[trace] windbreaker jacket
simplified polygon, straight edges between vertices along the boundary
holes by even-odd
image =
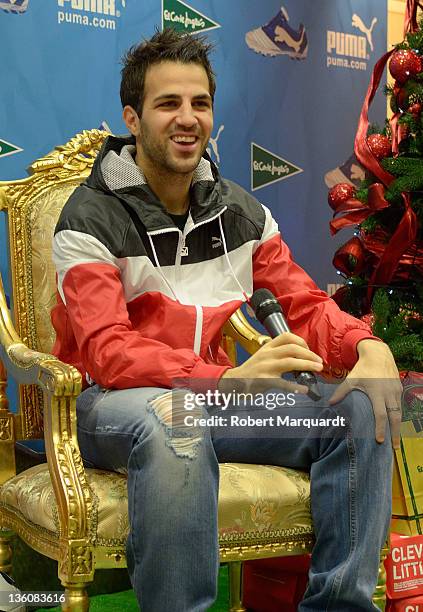
[[[190,213],[183,232],[177,228],[163,206],[149,188],[131,156],[132,138],[109,137],[98,155],[90,176],[72,195],[62,210],[54,235],[54,259],[57,271],[58,303],[51,314],[57,337],[53,351],[61,360],[74,365],[89,379],[106,388],[124,388],[146,386],[172,388],[176,379],[192,380],[205,378],[217,381],[231,364],[220,346],[222,326],[234,311],[258,288],[267,288],[278,298],[292,331],[305,339],[312,350],[321,355],[325,363],[333,367],[350,369],[357,360],[356,345],[359,340],[374,337],[365,324],[341,311],[332,299],[327,296],[293,260],[268,209],[239,186],[220,177],[211,161],[203,157],[192,180]]]

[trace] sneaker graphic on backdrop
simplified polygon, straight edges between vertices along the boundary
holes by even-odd
[[[29,0],[0,0],[0,9],[6,12],[10,13],[21,14],[27,11],[28,5]]]
[[[354,153],[353,153],[344,164],[334,169],[327,172],[325,176],[325,183],[328,188],[330,188],[339,183],[348,183],[353,185],[358,188],[363,180],[366,178],[366,174],[365,170],[358,161]]]
[[[300,24],[298,31],[293,30],[288,24],[289,18],[286,8],[282,7],[276,15],[270,22],[263,26],[246,33],[245,38],[248,47],[256,52],[267,56],[286,55],[292,58],[299,59],[303,59],[307,58],[308,44],[306,31],[303,24]]]

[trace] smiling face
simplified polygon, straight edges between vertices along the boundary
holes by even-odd
[[[124,116],[127,126],[136,137],[137,145],[137,160],[143,169],[160,174],[166,173],[189,174],[195,170],[207,146],[213,126],[212,100],[209,91],[209,81],[205,70],[200,64],[165,61],[149,67],[145,77],[144,100],[141,117],[137,117],[135,111],[130,107],[125,107]],[[131,115],[127,109],[131,109]]]

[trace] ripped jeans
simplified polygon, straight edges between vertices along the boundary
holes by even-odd
[[[300,612],[345,612],[378,610],[371,601],[377,579],[380,550],[385,540],[391,514],[391,486],[392,450],[388,431],[384,444],[377,444],[374,439],[374,418],[370,400],[362,393],[354,390],[337,407],[328,407],[327,398],[333,393],[333,386],[318,382],[323,399],[315,404],[306,396],[298,395],[295,407],[281,409],[284,414],[318,417],[339,414],[339,407],[351,416],[351,430],[343,435],[321,436],[306,430],[293,437],[263,436],[263,432],[248,436],[222,434],[222,428],[192,428],[189,437],[167,425],[170,412],[167,389],[145,388],[105,391],[96,385],[84,391],[77,400],[78,437],[82,455],[87,465],[128,474],[128,496],[130,531],[127,543],[127,565],[133,587],[142,612],[198,612],[208,610],[216,598],[219,560],[217,513],[219,478],[219,462],[264,463],[311,471],[311,508],[316,540],[313,551],[307,591],[299,608]],[[201,409],[204,417],[222,413],[215,406]],[[225,415],[240,414],[240,408],[226,410]]]

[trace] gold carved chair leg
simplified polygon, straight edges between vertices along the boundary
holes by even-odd
[[[11,540],[14,534],[10,531],[6,530],[0,530],[0,571],[10,574],[12,566],[12,555]]]
[[[228,562],[229,582],[229,612],[246,612],[246,608],[242,604],[242,561]]]
[[[86,542],[79,540],[74,540],[69,547],[69,542],[64,542],[59,561],[59,577],[62,585],[65,589],[65,600],[62,604],[62,610],[69,612],[87,612],[89,609],[89,599],[86,588],[89,584],[93,582],[94,576],[93,553],[92,549],[86,546]]]
[[[386,572],[384,562],[386,558],[389,553],[389,547],[387,543],[382,549],[380,559],[380,564],[379,568],[378,581],[375,592],[373,597],[373,601],[376,606],[381,610],[385,610],[386,604]]]
[[[62,582],[62,584],[65,588],[65,602],[60,606],[64,612],[87,612],[89,609],[89,598],[86,589],[87,583],[82,583],[66,584]]]

